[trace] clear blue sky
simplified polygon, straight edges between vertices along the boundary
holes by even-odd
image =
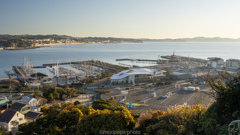
[[[119,37],[142,38],[179,38],[203,36],[208,37],[223,37],[240,38],[240,7],[240,0],[234,0],[229,1],[223,0],[144,0],[0,0],[0,34],[61,34],[82,37],[90,36],[105,37]]]

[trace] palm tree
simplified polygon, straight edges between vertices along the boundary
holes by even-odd
[[[216,68],[213,70],[214,76],[215,77],[217,69],[216,71]]]
[[[199,72],[199,69],[197,69],[196,72],[197,76]]]
[[[190,75],[192,73],[192,69],[189,69]]]
[[[153,71],[154,76],[153,79],[153,86],[155,83],[155,79],[156,71]]]
[[[9,87],[10,91],[11,89],[10,96],[12,91],[11,84],[11,80],[13,79],[10,75],[9,77],[10,84]]]
[[[9,78],[10,83],[9,87],[11,90],[11,80],[13,79],[10,75]]]

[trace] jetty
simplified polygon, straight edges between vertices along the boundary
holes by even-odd
[[[12,69],[15,74],[18,78],[22,80],[26,80],[27,78],[27,74],[23,69],[22,67],[17,66],[13,66]]]
[[[95,66],[101,68],[108,69],[114,71],[122,71],[122,69],[118,67],[114,66],[111,65],[111,64],[95,60],[90,60],[86,61],[80,61],[66,62],[56,63],[42,64],[42,66],[33,66],[33,68],[46,68],[48,66],[50,67],[60,65],[68,65],[77,64],[90,65]]]
[[[161,58],[168,59],[170,59],[174,57],[175,58],[181,61],[190,61],[199,62],[206,63],[209,61],[206,59],[197,58],[186,56],[178,55],[172,54],[174,55],[161,56]]]
[[[148,59],[131,59],[127,58],[125,59],[116,59],[116,61],[139,61],[152,62],[158,62],[158,60]]]

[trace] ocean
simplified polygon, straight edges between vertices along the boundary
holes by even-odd
[[[0,78],[6,78],[7,76],[4,72],[4,70],[10,70],[14,66],[22,66],[24,62],[24,57],[28,58],[34,66],[39,66],[43,64],[61,62],[81,61],[86,60],[99,60],[115,64],[123,63],[124,64],[131,65],[131,64],[143,66],[148,64],[138,63],[126,61],[115,61],[115,59],[127,58],[138,59],[158,59],[158,56],[167,55],[171,55],[174,51],[176,55],[181,55],[200,58],[207,59],[207,57],[219,57],[225,59],[225,60],[231,58],[240,59],[240,43],[234,42],[210,42],[212,43],[206,42],[146,42],[142,43],[137,43],[115,44],[97,44],[75,45],[64,45],[58,46],[44,47],[36,49],[22,50],[0,50]],[[45,69],[38,69],[36,71],[45,72]]]

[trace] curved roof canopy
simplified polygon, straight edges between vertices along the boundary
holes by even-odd
[[[128,76],[133,75],[142,75],[140,74],[154,75],[154,70],[146,69],[148,68],[137,68],[135,69],[131,69],[122,71],[116,74],[112,75],[111,79],[122,79]],[[156,72],[155,75],[157,75],[165,72],[167,71],[159,71],[161,72]]]

